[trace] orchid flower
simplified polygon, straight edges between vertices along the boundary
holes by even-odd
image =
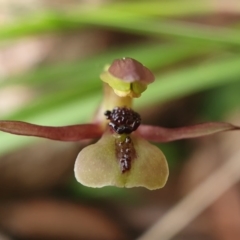
[[[78,141],[86,139],[99,139],[97,142],[86,147],[81,151],[77,157],[74,170],[76,178],[81,184],[91,187],[101,187],[109,185],[120,187],[145,187],[152,190],[160,188],[164,186],[167,180],[169,174],[167,161],[161,150],[148,141],[160,143],[189,138],[194,138],[229,130],[239,130],[240,128],[229,123],[217,122],[212,122],[172,129],[141,124],[141,118],[139,114],[132,109],[132,104],[133,98],[138,98],[147,89],[147,85],[154,82],[154,76],[150,70],[137,61],[131,58],[116,59],[112,64],[105,67],[103,73],[99,76],[103,82],[104,96],[92,123],[58,127],[42,126],[19,121],[0,121],[0,130],[6,132],[18,135],[33,136],[62,141]]]

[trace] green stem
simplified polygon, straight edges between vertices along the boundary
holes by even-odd
[[[95,117],[94,121],[102,123],[103,126],[107,125],[106,124],[106,120],[104,114],[105,111],[107,110],[111,110],[115,107],[123,107],[132,108],[132,98],[130,97],[120,97],[117,95],[115,93],[111,87],[106,83],[105,82],[103,86],[104,96],[102,102],[95,116]]]

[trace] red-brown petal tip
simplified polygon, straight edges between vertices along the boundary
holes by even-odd
[[[108,70],[113,76],[126,82],[130,82],[140,81],[144,83],[148,84],[154,81],[154,77],[153,73],[139,62],[137,60],[127,57],[126,58],[118,59],[114,60]]]

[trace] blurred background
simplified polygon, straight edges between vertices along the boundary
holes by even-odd
[[[155,83],[149,86],[140,99],[135,99],[135,108],[141,115],[145,124],[160,125],[166,127],[178,127],[208,121],[226,121],[240,126],[240,0],[150,0],[146,1],[80,0],[0,0],[0,119],[28,121],[36,124],[57,126],[90,122],[102,96],[101,85],[99,77],[104,65],[117,58],[130,57],[137,59],[153,71],[156,77]],[[196,139],[172,142],[174,143],[158,144],[167,157],[170,168],[169,180],[164,188],[156,191],[149,191],[142,188],[126,189],[107,187],[100,189],[93,189],[82,186],[74,180],[73,168],[76,155],[87,143],[64,143],[7,134],[0,132],[0,240],[58,239],[113,240],[141,239],[208,240],[240,240],[240,234],[240,171],[234,175],[228,173],[224,166],[229,160],[237,158],[240,138],[239,132],[232,132]],[[162,228],[155,228],[152,237],[143,234],[158,222]],[[226,181],[235,179],[226,186]],[[240,169],[239,164],[232,168]],[[222,172],[218,172],[221,166]]]

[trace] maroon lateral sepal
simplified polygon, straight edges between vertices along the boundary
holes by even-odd
[[[138,129],[137,128],[137,133],[141,135],[144,138],[150,141],[155,142],[168,142],[182,139],[195,138],[209,135],[225,131],[236,130],[240,130],[240,127],[238,126],[233,125],[229,123],[219,122],[209,122],[205,123],[195,125],[176,128],[167,128],[155,126],[145,125],[140,125]]]
[[[50,139],[52,140],[67,141],[77,141],[87,139],[100,138],[103,133],[102,128],[97,124],[84,124],[65,126],[54,127],[50,126],[42,126],[24,122],[18,121],[0,121],[0,131],[6,132],[17,135],[32,136]]]

